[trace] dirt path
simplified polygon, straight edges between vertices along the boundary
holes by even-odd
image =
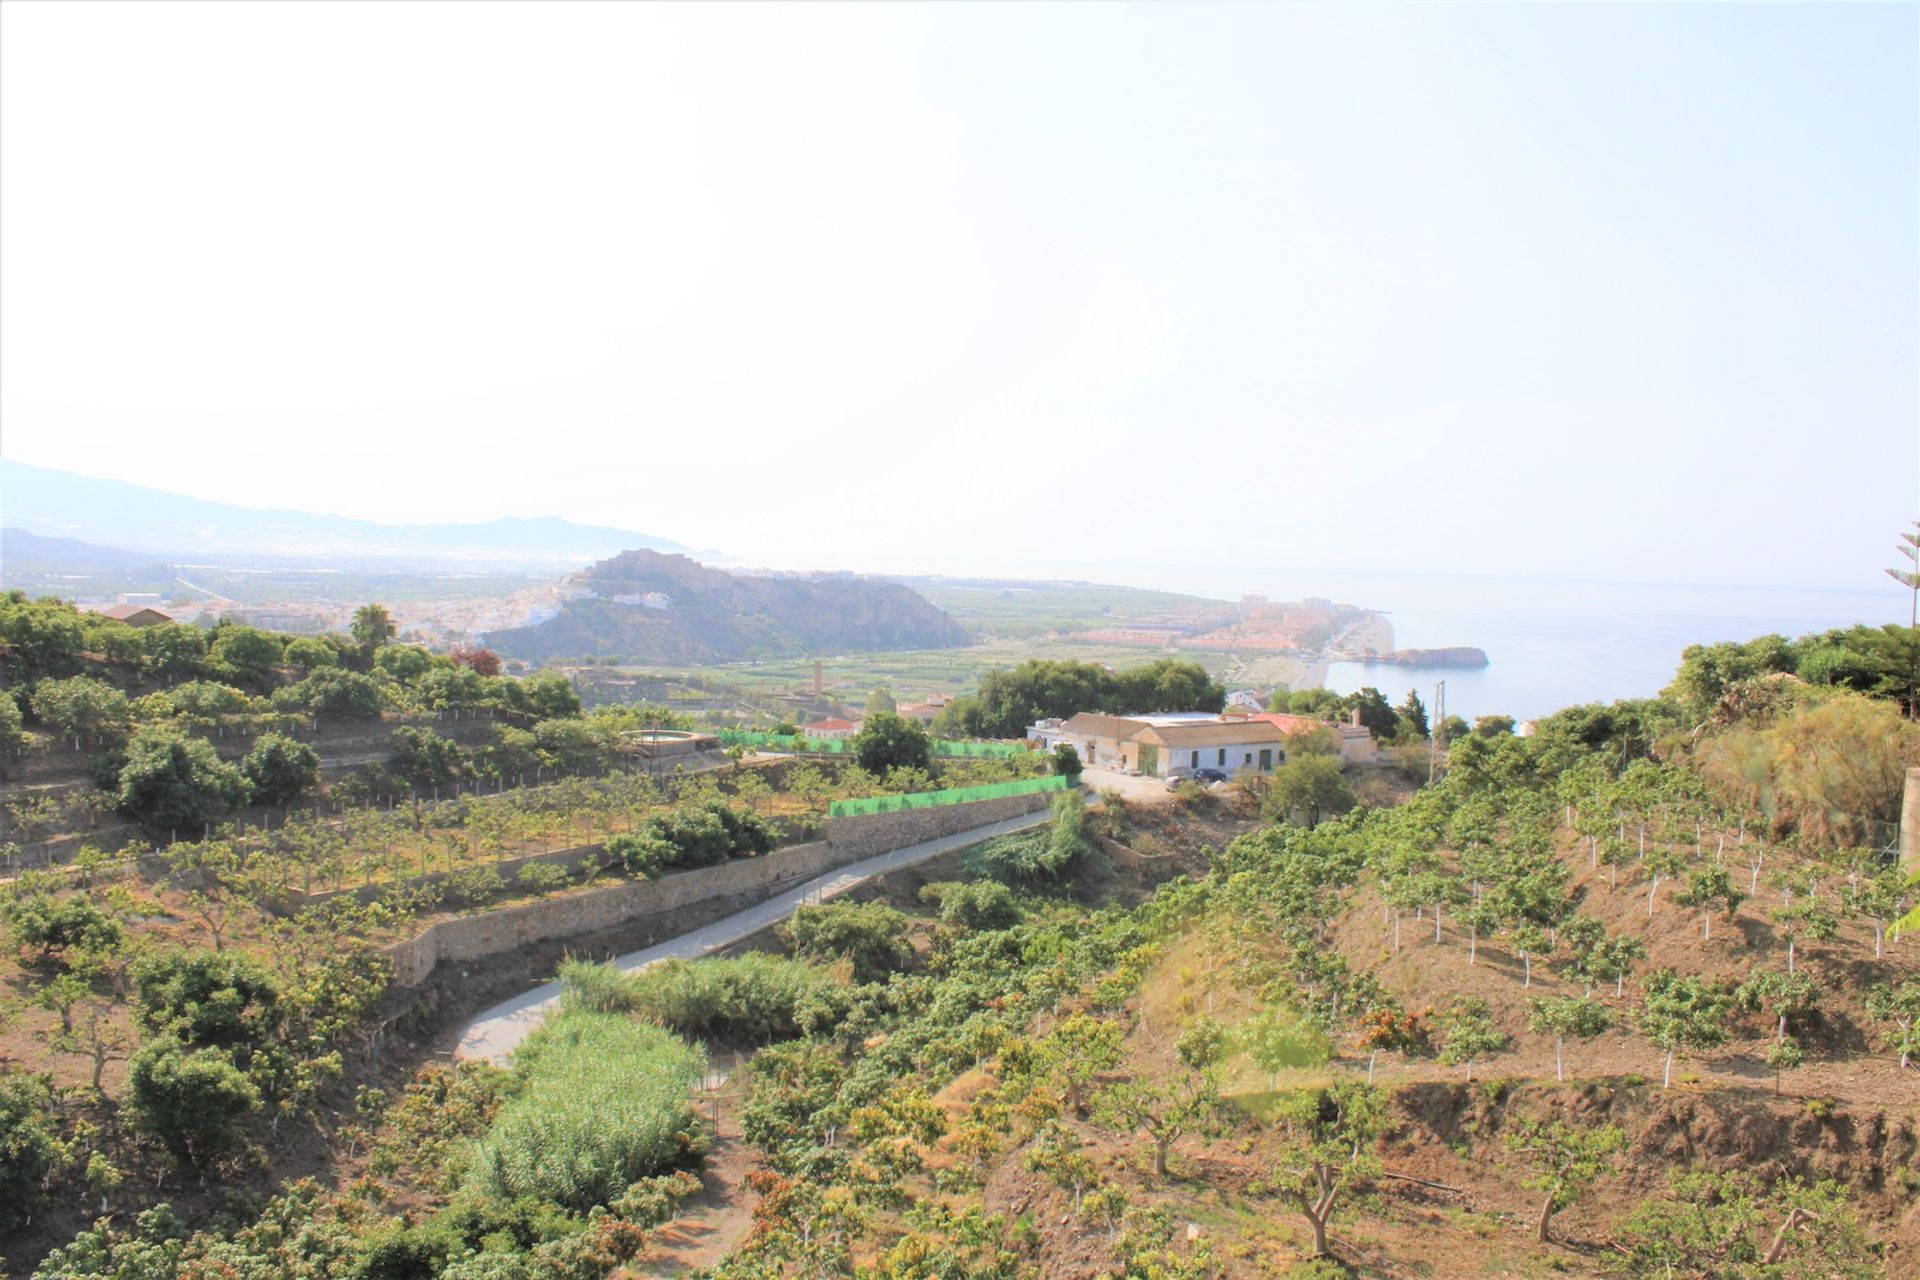
[[[622,1271],[623,1277],[665,1277],[682,1275],[714,1266],[741,1241],[752,1226],[752,1211],[758,1197],[743,1184],[746,1176],[758,1162],[754,1150],[735,1131],[715,1141],[702,1168],[703,1192],[687,1201],[681,1216],[662,1226],[644,1252]]]

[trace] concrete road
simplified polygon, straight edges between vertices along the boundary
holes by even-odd
[[[754,906],[660,944],[614,958],[613,965],[624,971],[636,971],[668,958],[695,958],[707,955],[786,918],[800,905],[820,902],[846,892],[870,878],[1007,833],[1023,830],[1050,820],[1050,811],[1043,810],[907,847],[850,864],[792,888]],[[452,1055],[456,1058],[483,1058],[504,1066],[516,1046],[556,1007],[562,990],[559,982],[549,982],[485,1011],[461,1029]]]

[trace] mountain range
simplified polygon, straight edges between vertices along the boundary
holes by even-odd
[[[397,524],[289,510],[263,509],[195,498],[135,484],[0,459],[0,524],[46,539],[71,539],[138,554],[143,560],[220,558],[229,560],[320,561],[356,567],[445,567],[472,570],[576,567],[628,550],[686,551],[677,541],[635,531],[575,523],[558,517],[504,518],[478,523]]]

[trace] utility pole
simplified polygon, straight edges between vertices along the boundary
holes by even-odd
[[[1433,782],[1437,767],[1437,761],[1444,747],[1445,699],[1445,680],[1437,682],[1435,690],[1435,705],[1431,721],[1429,757],[1429,785]]]

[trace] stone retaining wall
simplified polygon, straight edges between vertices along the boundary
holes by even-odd
[[[435,923],[413,938],[384,949],[394,966],[394,981],[401,986],[419,986],[440,962],[478,959],[537,942],[599,931],[643,916],[678,910],[709,899],[750,895],[763,896],[786,883],[807,879],[855,859],[820,841],[720,865],[667,874],[656,880],[635,882],[547,899],[515,907],[495,909]]]
[[[828,820],[828,840],[784,848],[769,855],[668,874],[660,878],[569,894],[518,906],[484,911],[432,924],[410,940],[386,947],[398,986],[418,986],[442,963],[480,959],[543,941],[592,933],[649,916],[677,911],[717,899],[742,899],[742,906],[765,899],[781,889],[863,859],[942,836],[956,834],[1046,807],[1049,792],[919,810]],[[599,847],[565,852],[580,856]]]
[[[851,851],[852,858],[865,858],[1046,808],[1055,792],[1038,792],[1029,794],[900,812],[831,818],[826,823],[826,842],[837,850]]]

